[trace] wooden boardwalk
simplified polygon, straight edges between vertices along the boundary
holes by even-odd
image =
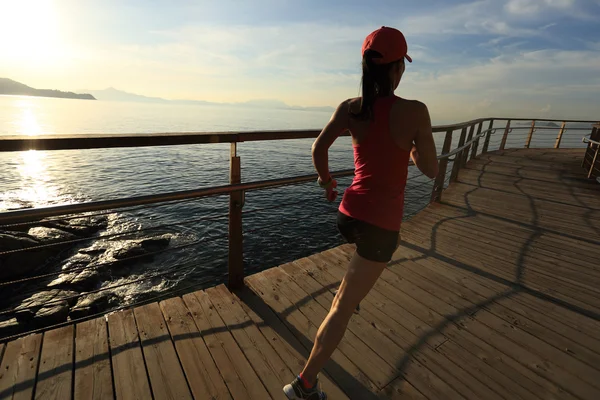
[[[457,181],[444,192],[441,204],[434,204],[403,225],[403,241],[388,268],[351,320],[348,332],[323,373],[322,382],[331,399],[369,399],[378,397],[396,399],[600,399],[600,185],[583,180],[582,150],[513,150],[482,155],[462,169]],[[353,249],[347,244],[246,278],[247,288],[234,294],[220,286],[109,315],[103,318],[28,336],[0,346],[0,399],[83,399],[283,399],[282,388],[298,372],[307,356],[318,327],[327,312]]]

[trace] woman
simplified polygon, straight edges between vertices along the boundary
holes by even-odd
[[[409,159],[428,177],[433,178],[439,173],[428,108],[421,102],[403,99],[394,95],[405,70],[405,60],[413,62],[407,54],[407,43],[402,33],[394,28],[383,27],[368,35],[362,46],[362,96],[342,102],[312,146],[313,161],[319,176],[318,184],[325,189],[327,198],[332,202],[336,196],[336,181],[330,176],[328,168],[328,149],[340,134],[347,130],[351,132],[354,152],[355,176],[352,184],[345,192],[339,208],[337,222],[339,231],[348,242],[356,244],[356,249],[327,316],[319,328],[311,354],[303,370],[294,381],[283,388],[288,399],[302,399],[319,400],[326,399],[326,395],[317,387],[318,374],[341,341],[353,312],[375,283],[398,247]]]

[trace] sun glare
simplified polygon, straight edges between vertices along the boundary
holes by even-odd
[[[20,109],[20,113],[15,114],[15,119],[13,123],[16,128],[17,133],[26,135],[35,136],[39,135],[43,133],[42,128],[38,122],[31,100],[27,99],[21,99],[18,104],[18,108]]]
[[[64,53],[64,43],[61,42],[58,16],[55,1],[51,0],[0,0],[0,14],[1,18],[0,29],[0,57],[9,62],[22,63],[20,62],[36,63],[43,67],[59,63]]]

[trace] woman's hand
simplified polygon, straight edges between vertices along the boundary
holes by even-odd
[[[338,194],[337,190],[335,190],[337,187],[337,181],[331,177],[326,181],[324,181],[319,178],[318,181],[319,186],[325,190],[325,195],[328,200],[328,201],[332,202],[336,199]]]
[[[329,202],[332,202],[336,200],[339,191],[335,190],[337,187],[337,181],[333,179],[331,179],[331,185],[330,187],[325,189],[326,198],[327,198]]]

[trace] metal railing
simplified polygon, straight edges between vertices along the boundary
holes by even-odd
[[[582,138],[582,142],[587,144],[586,152],[582,163],[582,167],[588,169],[588,178],[596,177],[600,183],[600,159],[598,156],[600,149],[600,124],[596,124],[593,128],[589,138],[585,137]]]
[[[29,137],[9,136],[0,138],[0,152],[31,150],[55,150],[133,147],[220,143],[230,143],[230,175],[229,184],[198,189],[75,204],[9,211],[0,213],[0,229],[17,229],[28,226],[34,226],[41,221],[67,220],[73,218],[108,215],[118,210],[134,210],[186,202],[211,197],[229,195],[229,212],[217,215],[208,215],[180,223],[179,226],[218,219],[227,220],[228,260],[228,284],[232,289],[243,285],[244,276],[242,216],[278,208],[304,206],[307,201],[300,201],[244,211],[246,192],[269,189],[315,181],[318,175],[312,174],[249,182],[241,182],[241,159],[238,153],[238,143],[256,141],[316,138],[320,132],[316,130],[290,131],[158,134],[136,135],[64,135],[44,137]],[[495,148],[491,140],[494,133],[503,129],[503,135],[497,148],[501,151],[511,147],[511,132],[529,128],[523,147],[529,148],[536,130],[560,129],[553,146],[558,149],[566,131],[590,130],[583,127],[566,127],[570,123],[592,123],[596,121],[566,120],[568,121],[494,118],[484,118],[457,124],[432,127],[435,133],[445,132],[439,160],[439,174],[432,180],[410,183],[406,190],[432,184],[431,192],[412,200],[423,201],[424,205],[441,200],[444,188],[457,179],[460,170],[472,159]],[[86,270],[108,268],[115,264],[135,261],[140,258],[172,251],[215,240],[225,240],[223,236],[215,235],[184,244],[163,249],[140,256],[133,256],[92,266],[70,268],[0,283],[0,289],[30,281]],[[0,252],[0,256],[15,255],[47,248],[130,235],[146,231],[164,229],[164,224],[141,229],[100,235]],[[168,271],[139,279],[146,280],[195,267],[190,263],[179,265]],[[332,176],[339,178],[353,176],[353,169],[332,172]],[[540,122],[561,122],[561,127],[535,127]],[[511,127],[511,122],[532,122],[528,127]],[[266,225],[246,232],[248,235],[272,227]],[[295,222],[304,217],[300,216],[278,224]],[[0,316],[9,315],[13,310],[0,311]],[[114,287],[109,285],[97,291],[107,290]],[[503,126],[493,127],[503,121],[507,121]],[[68,299],[75,300],[82,296],[76,295]],[[320,198],[314,201],[325,201]]]

